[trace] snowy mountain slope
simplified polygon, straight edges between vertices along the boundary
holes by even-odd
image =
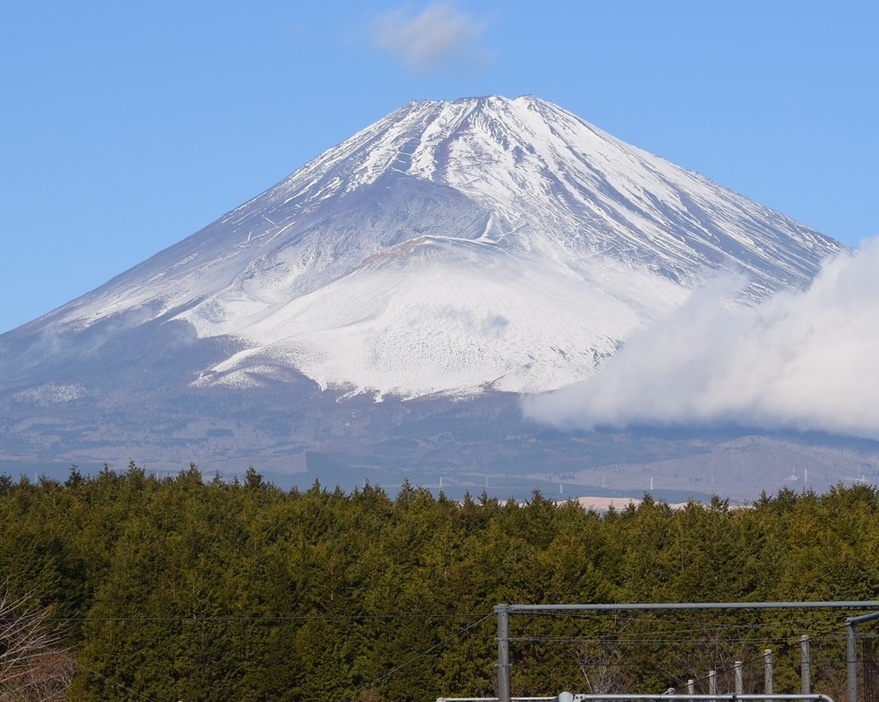
[[[604,267],[594,271],[591,279],[577,276],[552,261],[527,262],[520,257],[500,254],[490,244],[423,237],[400,245],[380,260],[374,260],[314,292],[296,299],[246,327],[249,337],[263,343],[253,350],[245,351],[215,369],[218,381],[243,382],[240,374],[224,375],[268,356],[293,365],[325,387],[349,379],[369,379],[360,386],[407,396],[437,393],[471,394],[485,388],[520,392],[555,387],[586,377],[604,359],[615,352],[618,341],[649,320],[679,304],[683,290],[668,281],[656,280],[643,273]]]
[[[130,329],[153,322],[186,323],[200,339],[229,338],[229,356],[204,366],[192,386],[257,385],[279,381],[289,366],[322,385],[411,397],[435,393],[467,395],[487,389],[521,392],[553,389],[588,376],[635,330],[667,314],[715,270],[743,271],[752,281],[749,294],[758,297],[789,286],[806,286],[825,257],[838,251],[840,244],[675,165],[617,140],[558,107],[537,98],[486,98],[409,104],[310,162],[274,187],[199,232],[81,298],[12,333],[21,336],[80,335],[100,327]]]

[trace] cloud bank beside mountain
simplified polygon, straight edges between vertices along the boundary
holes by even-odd
[[[531,419],[566,428],[593,429],[600,426],[655,425],[732,422],[757,428],[829,431],[879,439],[879,238],[854,251],[829,260],[808,290],[783,293],[756,307],[731,309],[723,303],[730,293],[731,280],[721,281],[693,293],[689,301],[669,318],[637,334],[594,378],[551,393],[527,397],[522,411]]]

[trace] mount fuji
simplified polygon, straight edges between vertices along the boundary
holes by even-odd
[[[696,289],[721,272],[735,272],[749,282],[732,304],[751,304],[784,289],[807,287],[825,259],[843,250],[840,243],[676,165],[618,140],[550,102],[529,96],[512,99],[492,97],[410,103],[309,162],[281,182],[208,226],[93,291],[0,337],[0,435],[5,461],[207,461],[213,466],[243,461],[264,465],[295,464],[293,457],[349,455],[345,466],[382,453],[387,464],[428,463],[425,452],[400,454],[398,444],[431,446],[481,417],[488,428],[452,464],[477,470],[499,437],[530,436],[515,408],[516,395],[557,389],[595,374],[633,333],[671,314]]]

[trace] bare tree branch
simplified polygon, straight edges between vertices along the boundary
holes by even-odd
[[[75,669],[74,657],[62,645],[63,633],[51,622],[51,608],[40,608],[32,604],[28,595],[15,600],[4,586],[0,591],[0,702],[51,702],[63,700],[65,691],[71,682]]]

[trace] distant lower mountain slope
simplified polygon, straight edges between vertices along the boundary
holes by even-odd
[[[307,164],[286,179],[199,232],[57,310],[0,337],[0,433],[4,457],[67,460],[181,455],[224,463],[282,456],[301,462],[305,452],[355,447],[379,461],[383,437],[392,443],[386,461],[393,469],[401,431],[415,444],[436,442],[439,417],[455,415],[454,427],[498,420],[502,435],[482,431],[484,450],[490,452],[493,441],[529,442],[537,430],[520,418],[510,393],[548,391],[591,376],[637,330],[672,313],[692,291],[718,272],[739,272],[750,281],[741,298],[757,300],[785,288],[807,286],[825,258],[841,250],[837,242],[677,166],[617,140],[551,103],[530,97],[410,103]],[[398,398],[424,398],[417,407]]]

